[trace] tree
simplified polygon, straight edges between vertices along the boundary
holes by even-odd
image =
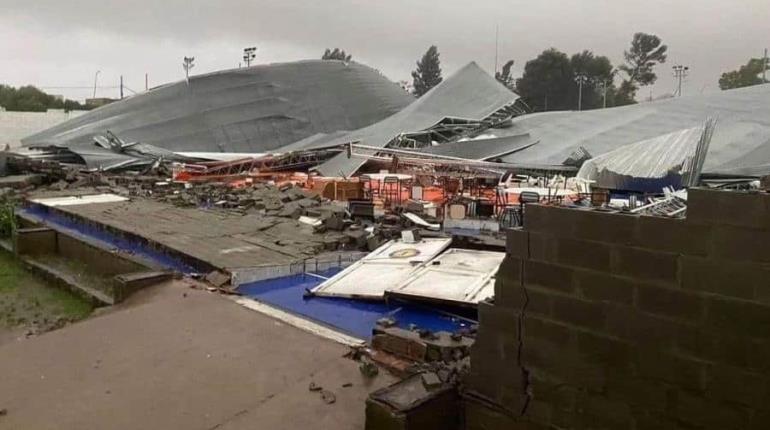
[[[426,93],[432,88],[442,82],[443,79],[441,73],[439,54],[436,46],[431,46],[417,63],[417,68],[412,73],[414,94],[419,97]]]
[[[570,60],[570,64],[575,77],[581,75],[587,78],[583,86],[582,105],[583,110],[603,107],[604,103],[604,96],[605,84],[608,97],[608,106],[614,106],[613,102],[615,90],[613,82],[615,72],[609,59],[604,56],[595,56],[592,51],[585,50],[580,53],[573,55]]]
[[[719,80],[719,85],[720,89],[724,90],[745,87],[764,83],[761,76],[763,72],[770,70],[770,67],[764,58],[751,58],[746,65],[741,66],[738,70],[729,71],[722,74]]]
[[[77,109],[82,110],[90,109],[71,100],[64,100],[48,94],[33,86],[25,86],[17,89],[10,86],[0,84],[0,105],[8,111],[44,112],[49,109],[64,109],[68,111]]]
[[[657,76],[653,71],[654,65],[665,63],[667,56],[667,46],[663,44],[660,38],[656,35],[641,33],[635,33],[633,37],[630,50],[624,52],[625,64],[620,66],[619,69],[627,74],[627,78],[621,86],[622,93],[619,100],[615,101],[633,102],[638,87],[655,83]]]
[[[571,109],[572,107],[569,102],[569,94],[574,85],[573,74],[569,58],[566,54],[553,48],[544,51],[536,58],[526,63],[522,77],[517,80],[516,85],[517,91],[534,110],[538,111]]]
[[[603,98],[606,84],[608,106],[613,106],[616,90],[613,83],[615,71],[609,59],[604,56],[597,56],[593,52],[585,50],[570,57],[555,48],[551,48],[541,53],[537,58],[526,63],[523,76],[517,81],[516,90],[533,109],[541,111],[552,110],[570,110],[577,109],[580,88],[575,79],[579,76],[585,76],[582,92],[582,109],[590,109],[602,107],[604,103]]]
[[[334,51],[327,48],[322,56],[321,60],[339,60],[347,62],[350,62],[352,58],[352,55],[346,54],[345,50],[341,50],[338,48],[334,48]]]
[[[495,73],[495,78],[505,86],[511,90],[511,91],[515,91],[515,82],[511,74],[511,69],[514,64],[514,60],[510,60],[504,64],[501,71]]]

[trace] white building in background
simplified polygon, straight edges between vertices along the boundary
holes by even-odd
[[[60,109],[51,109],[46,112],[9,112],[0,107],[0,151],[9,144],[12,148],[20,145],[21,139],[32,134],[39,132],[82,114],[87,111],[74,111],[66,112]]]

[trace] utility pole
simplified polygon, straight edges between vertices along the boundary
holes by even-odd
[[[682,82],[684,78],[688,75],[689,67],[680,65],[673,66],[674,73],[674,77],[678,79],[678,86],[677,93],[680,98],[682,95]]]
[[[243,49],[243,58],[244,62],[246,65],[246,67],[250,67],[251,63],[255,58],[255,53],[257,49],[256,47],[248,47]]]
[[[120,79],[120,98],[121,100],[124,98],[124,94],[123,87],[124,89],[123,81],[123,77],[121,74]]]
[[[189,85],[189,72],[194,66],[194,57],[184,57],[183,63],[183,67],[185,71],[187,84]]]
[[[495,77],[496,77],[498,69],[498,62],[499,42],[499,24],[497,24],[496,27],[495,48],[495,62],[494,67]]]
[[[578,111],[582,111],[582,97],[583,87],[584,83],[588,80],[587,76],[583,75],[584,74],[580,74],[575,77],[575,81],[578,83],[579,87],[578,109]]]
[[[97,84],[98,77],[101,72],[100,70],[97,70],[95,74],[94,82],[93,97],[94,98],[96,98]]]
[[[762,72],[762,77],[763,83],[767,83],[766,74],[768,67],[770,67],[770,63],[768,63],[768,50],[766,47],[764,50],[764,60],[763,64],[764,66]]]
[[[148,73],[145,73],[145,91],[148,91]]]
[[[607,80],[603,80],[602,82],[603,98],[603,109],[606,109],[607,105],[607,94],[608,84]]]

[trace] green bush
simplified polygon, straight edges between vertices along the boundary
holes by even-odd
[[[9,200],[0,199],[0,237],[11,237],[17,227],[16,223],[15,208],[15,203]]]

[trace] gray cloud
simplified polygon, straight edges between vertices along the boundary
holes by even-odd
[[[393,80],[407,79],[415,61],[430,44],[438,44],[446,74],[473,59],[489,70],[493,70],[495,26],[500,25],[500,60],[514,58],[519,73],[526,61],[552,45],[570,54],[586,48],[619,62],[635,30],[659,34],[670,47],[669,62],[688,64],[692,69],[686,92],[713,91],[720,73],[744,63],[750,56],[759,56],[765,46],[770,45],[766,22],[770,16],[770,3],[765,0],[686,0],[666,1],[594,0],[422,1],[392,0],[379,2],[344,0],[303,1],[291,0],[229,0],[225,1],[167,0],[116,2],[93,0],[0,0],[0,82],[67,87],[92,85],[94,71],[102,70],[100,78],[106,86],[114,85],[122,73],[131,88],[142,89],[146,72],[154,85],[181,77],[180,57],[195,54],[198,73],[236,66],[243,46],[257,45],[259,63],[318,57],[325,47],[340,46],[353,54],[355,59],[379,69]],[[672,90],[673,84],[669,64],[658,69],[659,82],[654,89],[657,95]],[[83,99],[90,91],[86,89],[62,88],[59,92]],[[115,89],[103,89],[109,95],[115,95]]]

